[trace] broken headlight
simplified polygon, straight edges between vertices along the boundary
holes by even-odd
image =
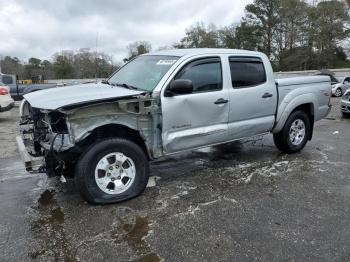
[[[54,133],[65,134],[69,133],[68,132],[68,130],[65,115],[59,112],[50,112],[49,115],[50,120],[50,124],[51,128]]]

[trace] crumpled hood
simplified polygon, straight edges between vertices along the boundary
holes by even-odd
[[[50,89],[38,91],[24,95],[24,97],[31,105],[33,107],[42,109],[53,110],[64,107],[78,105],[102,100],[106,100],[115,98],[119,98],[142,94],[146,91],[132,90],[120,87],[112,86],[105,84],[81,84],[83,85],[78,85],[63,87],[52,88]]]

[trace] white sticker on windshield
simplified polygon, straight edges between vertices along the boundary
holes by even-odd
[[[175,60],[160,60],[155,64],[160,65],[171,65],[175,63],[177,61]]]

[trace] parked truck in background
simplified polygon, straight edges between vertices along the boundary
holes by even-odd
[[[27,169],[47,172],[48,176],[55,175],[73,176],[81,195],[91,203],[109,203],[129,199],[138,195],[145,189],[149,174],[149,161],[171,154],[203,147],[225,143],[261,134],[272,133],[275,144],[279,150],[288,153],[298,152],[312,139],[314,122],[324,118],[330,110],[331,84],[329,76],[315,76],[275,79],[269,60],[263,53],[249,51],[226,49],[178,49],[151,53],[140,56],[126,64],[113,74],[105,83],[81,85],[41,91],[25,95],[20,107],[22,135],[17,137],[18,146]]]
[[[26,84],[22,84],[18,83],[16,75],[6,74],[4,74],[0,73],[0,80],[4,85],[9,86],[10,90],[10,94],[13,99],[16,100],[21,100],[23,97],[23,95],[29,93],[50,88],[56,87],[58,85],[55,83],[46,83],[44,84],[40,83]]]

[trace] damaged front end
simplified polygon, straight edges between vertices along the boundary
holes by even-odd
[[[160,156],[162,153],[161,147],[160,108],[159,103],[148,94],[103,101],[98,101],[77,105],[68,105],[55,110],[42,109],[31,107],[30,103],[25,100],[21,103],[20,110],[21,117],[20,126],[21,137],[17,137],[18,147],[25,165],[27,171],[32,172],[43,172],[50,176],[73,176],[75,165],[82,153],[93,143],[101,139],[114,136],[129,137],[138,143],[145,151],[150,159]]]
[[[29,103],[25,100],[23,100],[20,106],[20,111],[21,119],[19,124],[21,136],[17,137],[17,142],[20,153],[25,164],[26,170],[33,173],[40,172],[45,172],[52,175],[57,175],[63,172],[65,160],[60,158],[59,154],[74,146],[74,144],[70,142],[66,119],[66,115],[58,111],[53,111],[35,108],[31,107]],[[47,164],[51,162],[51,166]]]

